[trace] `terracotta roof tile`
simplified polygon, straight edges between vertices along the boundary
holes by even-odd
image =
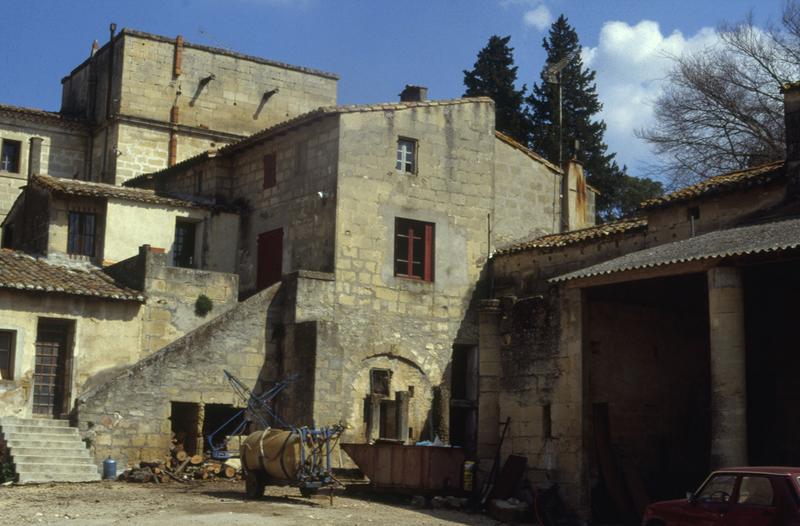
[[[641,202],[640,209],[650,209],[665,206],[672,203],[684,201],[711,194],[730,191],[750,186],[759,185],[787,174],[783,169],[784,161],[774,162],[742,170],[727,173],[712,177],[694,185],[683,188],[660,197]]]
[[[142,292],[117,284],[112,278],[99,269],[88,270],[57,265],[35,257],[8,249],[0,249],[0,288],[27,291],[61,293],[82,296],[88,296],[119,300],[144,301]]]
[[[87,123],[82,120],[66,116],[59,113],[38,109],[21,107],[3,104],[0,104],[0,115],[6,115],[16,117],[28,121],[49,124],[83,131],[87,131]]]
[[[153,190],[124,187],[101,183],[97,183],[71,179],[56,178],[48,175],[35,175],[31,178],[33,184],[42,188],[58,194],[93,197],[110,198],[176,207],[204,208],[213,206],[185,200],[157,195]]]
[[[497,251],[497,255],[505,255],[530,250],[556,248],[570,245],[628,233],[646,229],[648,221],[644,218],[628,218],[591,227],[562,233],[547,235],[506,247]]]

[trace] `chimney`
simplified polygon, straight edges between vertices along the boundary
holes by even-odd
[[[33,175],[39,175],[41,172],[41,155],[43,138],[39,137],[31,137],[29,141],[29,149],[28,170],[27,177],[29,181]]]
[[[783,83],[781,88],[784,98],[785,139],[786,143],[786,162],[787,166],[795,166],[800,160],[800,82]]]
[[[415,85],[406,85],[402,92],[400,94],[400,102],[422,102],[426,101],[427,97],[427,87]]]
[[[92,57],[96,54],[99,49],[99,44],[97,40],[95,39],[92,44],[91,49],[90,57]]]
[[[563,169],[561,194],[562,192],[561,207],[562,232],[594,226],[594,218],[591,213],[592,203],[592,197],[586,183],[582,162],[574,158],[564,163]]]

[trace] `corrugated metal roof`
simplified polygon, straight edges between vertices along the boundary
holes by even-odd
[[[99,269],[91,269],[75,268],[53,264],[42,259],[8,249],[0,249],[0,288],[36,292],[52,292],[119,300],[144,301],[144,297],[141,292],[118,284],[109,276]]]
[[[716,231],[683,240],[665,244],[635,252],[573,272],[552,278],[550,282],[564,282],[577,279],[682,263],[788,250],[800,247],[800,217],[781,221],[739,227]]]
[[[646,229],[648,221],[644,218],[628,218],[591,227],[562,233],[546,235],[503,248],[497,251],[497,255],[504,255],[529,250],[561,247],[588,241],[593,241],[599,239]]]

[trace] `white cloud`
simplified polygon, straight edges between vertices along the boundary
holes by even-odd
[[[597,47],[583,49],[582,56],[584,64],[597,72],[597,88],[600,99],[604,106],[601,116],[608,126],[605,138],[610,150],[617,153],[618,162],[628,165],[633,175],[637,175],[637,166],[652,159],[648,146],[634,136],[634,130],[650,125],[653,121],[653,102],[658,95],[664,78],[673,64],[668,57],[708,47],[718,42],[718,35],[713,28],[703,28],[689,38],[678,31],[663,35],[657,21],[643,20],[634,25],[618,21],[609,21],[602,26]]]
[[[539,31],[542,31],[549,27],[553,19],[551,12],[545,4],[540,4],[533,9],[525,12],[523,16],[523,21],[526,26],[533,27]]]

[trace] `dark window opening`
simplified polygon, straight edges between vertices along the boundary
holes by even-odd
[[[175,447],[177,451],[185,451],[187,455],[195,455],[198,451],[198,445],[200,446],[199,450],[202,450],[202,444],[197,443],[202,439],[201,434],[200,410],[199,404],[186,402],[172,402],[170,418],[171,424],[171,430]]]
[[[391,390],[391,381],[392,371],[387,369],[372,369],[370,372],[370,389],[372,394],[379,396],[386,397],[390,396]]]
[[[394,255],[395,265],[395,276],[428,281],[434,281],[434,224],[402,218],[396,218],[395,227],[395,251]]]
[[[688,207],[687,212],[688,218],[691,220],[698,220],[700,217],[700,210],[699,206]]]
[[[203,442],[203,451],[211,451],[210,436],[215,448],[220,448],[225,446],[227,437],[231,436],[236,436],[236,432],[243,421],[243,415],[235,416],[242,410],[229,404],[205,404],[204,409],[202,428]],[[239,450],[236,440],[232,439],[226,443],[228,450],[238,454]],[[246,433],[247,429],[242,429],[239,433]]]
[[[93,257],[95,253],[96,225],[96,216],[94,213],[80,212],[69,212],[68,225],[68,252],[69,254]]]
[[[380,401],[380,411],[379,438],[398,439],[397,418],[397,404],[395,400],[387,400],[389,399]]]
[[[405,138],[399,138],[397,144],[396,170],[401,172],[410,173],[416,173],[416,140]]]
[[[174,266],[185,268],[195,268],[195,246],[196,230],[197,224],[192,222],[177,220],[176,224],[173,256]]]
[[[19,173],[20,168],[21,141],[8,140],[4,139],[2,142],[2,149],[0,152],[0,169],[10,172]]]
[[[10,225],[6,225],[2,231],[2,241],[0,245],[1,248],[13,248],[14,244],[13,243],[13,227]]]
[[[273,153],[263,156],[263,188],[266,189],[276,186],[276,155]]]
[[[15,331],[0,331],[0,380],[13,380],[14,369],[15,341]]]

